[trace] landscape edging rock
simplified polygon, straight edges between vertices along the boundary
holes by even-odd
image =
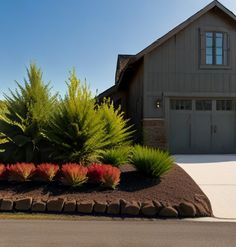
[[[198,215],[203,215],[196,211],[199,209],[199,204],[198,206],[193,203],[182,202],[178,205],[161,206],[161,203],[154,201],[148,201],[142,202],[121,200],[109,201],[104,201],[100,202],[95,200],[86,201],[76,200],[66,200],[63,198],[50,198],[46,201],[41,201],[35,200],[32,198],[26,197],[18,199],[8,198],[4,198],[0,199],[0,212],[14,212],[15,210],[18,212],[29,212],[52,213],[70,213],[74,214],[79,213],[91,215],[92,214],[97,215],[101,214],[111,216],[128,216],[135,217],[170,218],[179,218],[183,217],[188,218],[198,217]],[[27,203],[28,207],[21,207],[17,206],[20,202]]]

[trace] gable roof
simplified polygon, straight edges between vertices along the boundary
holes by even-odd
[[[125,65],[121,71],[121,67],[119,71],[120,72],[116,72],[116,83],[119,84],[121,83],[123,76],[126,70],[134,63],[140,59],[145,55],[149,53],[158,47],[178,33],[205,14],[211,10],[216,7],[222,11],[234,21],[236,22],[236,17],[233,12],[232,12],[223,5],[219,2],[219,1],[215,0],[209,4],[198,12],[176,27],[160,38],[155,41],[150,45],[135,55],[126,58],[126,62]],[[118,59],[119,61],[119,57],[118,55]]]

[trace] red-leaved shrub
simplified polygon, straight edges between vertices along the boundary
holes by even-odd
[[[62,165],[61,171],[62,175],[62,179],[61,180],[64,185],[73,186],[71,187],[76,187],[80,186],[87,181],[88,177],[87,178],[87,173],[88,169],[82,165],[74,163],[69,163]]]
[[[120,170],[116,167],[114,167],[110,165],[102,165],[103,169],[101,180],[102,183],[105,187],[115,189],[118,184],[119,184],[120,180],[120,174],[121,174]]]
[[[36,169],[35,165],[32,163],[17,163],[15,164],[9,165],[7,166],[8,178],[10,181],[14,181],[21,182],[31,180],[29,179],[33,176]]]
[[[51,182],[53,180],[57,173],[59,169],[59,166],[54,164],[47,163],[43,163],[39,165],[36,168],[36,174],[39,180],[45,181],[47,182]]]
[[[6,177],[6,166],[2,164],[0,164],[0,180],[4,180]]]
[[[102,176],[104,169],[104,165],[94,163],[89,166],[88,167],[88,181],[92,183],[101,183]]]

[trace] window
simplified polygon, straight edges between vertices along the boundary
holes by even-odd
[[[227,66],[229,62],[229,41],[227,33],[223,32],[206,31],[201,33],[201,65],[209,66],[213,66],[217,67],[218,66]]]
[[[216,100],[216,110],[219,111],[232,111],[233,109],[233,104],[232,100]]]
[[[212,101],[210,100],[196,100],[196,110],[199,111],[211,111],[212,109]]]
[[[223,33],[219,32],[206,32],[206,64],[209,65],[223,65]]]
[[[190,100],[174,99],[173,100],[172,99],[170,103],[171,109],[172,110],[192,110],[192,101]]]

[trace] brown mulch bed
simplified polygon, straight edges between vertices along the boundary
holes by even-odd
[[[139,201],[141,202],[149,200],[157,200],[165,206],[172,205],[177,205],[180,203],[185,201],[194,203],[200,200],[205,202],[205,204],[211,211],[211,206],[209,200],[199,187],[185,171],[176,164],[171,171],[159,179],[151,179],[144,176],[138,172],[132,167],[129,165],[122,166],[121,182],[117,189],[113,191],[90,185],[86,185],[76,189],[69,189],[55,182],[49,185],[41,184],[35,182],[31,182],[20,184],[13,184],[6,182],[0,182],[0,198],[13,198],[32,197],[38,200],[46,200],[50,198],[63,198],[81,200],[87,200],[112,201],[122,199],[129,201]]]

